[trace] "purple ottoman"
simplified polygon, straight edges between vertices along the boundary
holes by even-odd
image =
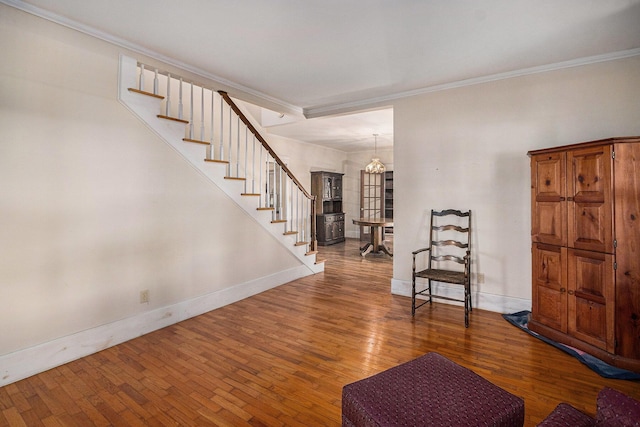
[[[502,389],[469,370],[436,353],[429,353],[425,355],[362,380],[344,386],[342,393],[342,426],[458,426],[485,426],[522,427],[524,423],[524,400]]]

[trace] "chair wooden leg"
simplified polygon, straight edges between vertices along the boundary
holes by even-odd
[[[412,316],[415,316],[416,304],[416,283],[415,276],[412,276]]]
[[[465,328],[469,328],[469,314],[471,307],[471,301],[469,289],[466,285],[464,291],[465,295],[464,299],[465,307]]]
[[[465,328],[468,328],[469,322],[469,302],[468,293],[466,287],[465,288]]]

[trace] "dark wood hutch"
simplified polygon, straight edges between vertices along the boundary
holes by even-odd
[[[320,171],[316,172],[311,172],[311,193],[316,196],[315,208],[316,212],[316,228],[317,240],[319,245],[329,245],[345,241],[345,216],[343,210],[342,198],[343,192],[342,184],[344,174],[331,172]]]

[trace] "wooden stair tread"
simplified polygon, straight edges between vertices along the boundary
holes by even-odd
[[[261,194],[257,193],[241,193],[241,196],[261,196]]]
[[[157,115],[158,118],[160,118],[168,120],[175,121],[186,124],[189,124],[189,121],[173,117],[164,115]]]
[[[144,95],[153,97],[161,100],[165,98],[164,96],[155,94],[150,92],[148,92],[133,88],[128,88],[129,91]]]
[[[224,179],[233,180],[245,181],[247,179],[242,177],[237,177],[225,176]]]
[[[257,210],[269,210],[273,211],[275,209],[272,207],[258,207]]]
[[[272,220],[271,223],[285,223],[288,221],[285,219],[280,219],[276,220]]]
[[[309,251],[305,253],[305,256],[310,256],[318,253],[318,251],[316,250],[312,251]]]
[[[317,264],[315,265],[325,263],[326,259],[316,259],[315,263],[313,264]]]
[[[295,246],[302,246],[307,245],[310,243],[308,242],[297,242],[296,241]]]
[[[229,162],[228,161],[213,159],[209,159],[205,158],[204,161],[206,162],[221,163],[225,164],[229,164]]]
[[[192,139],[188,138],[183,138],[183,141],[186,142],[201,144],[206,145],[210,145],[210,142],[199,140]]]
[[[298,232],[296,231],[287,231],[282,234],[284,235],[291,235],[298,234]]]

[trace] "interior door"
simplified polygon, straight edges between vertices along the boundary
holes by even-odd
[[[380,174],[368,173],[361,169],[360,209],[360,217],[369,219],[384,218],[383,212],[384,182],[384,174]],[[360,226],[360,241],[371,241],[370,227],[364,227]]]

